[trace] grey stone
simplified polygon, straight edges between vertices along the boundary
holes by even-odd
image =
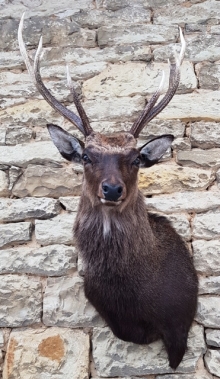
[[[0,300],[1,304],[0,315],[0,327],[19,327],[31,325],[35,323],[40,323],[41,319],[42,305],[42,291],[41,284],[39,279],[25,276],[13,275],[9,275],[5,276],[1,276],[0,287]]]
[[[65,275],[72,272],[76,270],[76,260],[77,256],[75,248],[64,246],[66,245],[49,245],[51,246],[37,248],[25,247],[18,247],[10,249],[1,250],[0,274],[6,274],[10,273],[17,274],[31,274],[43,276],[58,276]]]
[[[211,276],[209,277],[200,277],[199,280],[199,294],[202,295],[212,294],[215,295],[220,295],[220,276]]]
[[[194,237],[196,238],[205,239],[210,240],[208,239],[218,238],[220,233],[220,212],[218,211],[209,211],[209,212],[202,214],[197,214],[194,218],[192,224],[192,232]]]
[[[165,81],[164,88],[168,88],[169,72],[169,64],[155,63],[148,65],[141,63],[128,62],[125,63],[110,65],[98,75],[86,81],[83,86],[83,93],[87,99],[92,98],[96,95],[98,97],[111,97],[116,96],[120,97],[124,96],[145,95],[155,92],[160,83],[162,70],[164,71],[166,80]],[[178,91],[181,92],[186,92],[191,91],[197,87],[197,82],[192,65],[188,62],[184,62],[181,71],[181,80]]]
[[[70,197],[61,197],[59,198],[60,202],[65,208],[68,211],[76,212],[78,208],[79,204],[80,197],[74,196],[75,197],[70,196],[72,197],[68,196]]]
[[[139,111],[144,109],[144,101],[143,97],[138,95],[131,98],[129,97],[123,97],[119,98],[115,97],[109,99],[101,98],[97,99],[94,93],[95,100],[86,100],[83,105],[85,109],[87,114],[92,121],[96,121],[111,120],[111,121],[118,120],[123,121],[129,118],[131,121],[136,119]]]
[[[172,27],[160,25],[153,25],[149,24],[147,25],[142,24],[138,25],[127,25],[126,27],[122,26],[116,26],[100,27],[97,34],[99,47],[102,48],[106,46],[111,46],[119,44],[129,44],[142,43],[146,44],[167,43],[174,42],[178,35],[178,31],[177,27],[173,26]]]
[[[43,198],[39,199],[35,198],[27,198],[21,199],[0,199],[0,221],[8,222],[13,221],[21,221],[28,218],[38,218],[42,219],[54,217],[59,213],[61,209],[58,201],[53,199],[47,198]]]
[[[206,188],[214,181],[214,176],[212,172],[208,170],[204,170],[196,168],[181,167],[176,165],[169,164],[165,164],[161,163],[160,165],[156,165],[146,169],[141,169],[139,175],[139,187],[145,195],[152,195],[156,194],[169,193],[181,191],[190,191],[201,190]]]
[[[159,375],[154,378],[157,379],[213,379],[213,378],[210,374],[204,367],[203,359],[201,357],[196,368],[196,372],[194,373],[188,374],[184,374],[178,375],[180,374],[175,374]],[[201,364],[200,362],[201,360]]]
[[[24,126],[20,126],[16,125],[17,126],[10,126],[7,128],[5,141],[6,143],[6,145],[15,145],[24,143],[28,142],[32,139],[33,133],[31,129],[29,128]]]
[[[44,164],[52,162],[56,163],[60,163],[64,161],[64,160],[61,156],[56,148],[51,141],[46,142],[34,142],[30,144],[19,144],[15,146],[2,146],[0,150],[0,164],[11,165],[21,167],[26,167],[30,164]]]
[[[74,173],[72,166],[68,166],[63,168],[50,167],[46,167],[41,165],[29,165],[25,170],[22,176],[21,175],[14,185],[12,194],[18,197],[32,196],[39,197],[45,196],[57,198],[62,195],[62,196],[69,195],[80,195],[81,193],[82,174],[78,174]]]
[[[20,69],[23,64],[24,66],[23,61],[19,51],[1,51],[0,54],[0,69],[18,69],[18,68]]]
[[[216,147],[220,147],[220,146],[219,123],[213,122],[209,122],[199,121],[201,122],[196,122],[191,124],[191,137],[190,135],[191,142],[193,147],[199,147],[203,149],[207,149]]]
[[[15,329],[11,332],[4,366],[3,375],[4,379],[39,378],[46,378],[73,379],[73,377],[80,379],[89,379],[89,335],[82,330],[73,330],[66,328],[42,328],[23,328]]]
[[[13,98],[13,105],[14,103],[15,98],[24,98],[27,94],[31,95],[35,93],[36,93],[36,89],[34,85],[31,81],[29,75],[26,73],[22,73],[22,76],[20,70],[17,72],[5,71],[0,73],[0,96],[3,100],[4,102],[4,98],[7,97]],[[15,134],[16,132],[16,128],[14,132]],[[11,143],[14,144],[16,143]]]
[[[177,163],[178,163],[185,166],[196,167],[210,168],[211,167],[220,167],[220,148],[215,148],[207,150],[203,150],[198,148],[197,149],[193,149],[190,151],[178,151],[177,154]]]
[[[0,124],[0,146],[6,145],[5,144],[6,131],[6,127],[2,127]]]
[[[8,174],[5,172],[0,170],[0,196],[5,197],[3,196],[8,196],[9,194],[9,181]]]
[[[15,183],[20,176],[21,174],[22,176],[22,169],[19,168],[15,166],[11,166],[9,170],[9,190],[11,191]]]
[[[214,275],[220,275],[220,269],[219,265],[220,255],[220,241],[218,240],[214,240],[206,241],[202,239],[203,240],[196,240],[192,242],[193,249],[194,255],[194,263],[197,271],[202,274],[209,275],[207,276]],[[214,223],[214,219],[212,222]]]
[[[177,138],[173,141],[172,146],[172,148],[178,151],[179,150],[191,150],[191,144],[189,138],[185,137],[183,138]]]
[[[200,35],[198,35],[194,36],[193,34],[191,38],[188,38],[187,45],[186,54],[186,58],[193,62],[209,61],[214,62],[219,60],[220,58],[220,53],[219,36],[214,34],[212,34],[206,33],[202,35],[202,39]],[[213,3],[217,4],[217,2],[213,1]]]
[[[216,347],[220,347],[220,330],[218,330],[206,329],[205,332],[206,337],[206,341],[208,345]]]
[[[9,244],[16,243],[22,243],[27,242],[31,240],[32,224],[29,222],[24,222],[20,223],[16,223],[0,224],[0,247],[2,247]]]
[[[220,350],[208,350],[206,354],[205,355],[204,359],[207,367],[210,373],[219,377],[220,367]]]
[[[171,194],[167,194],[155,196],[151,198],[146,198],[145,201],[149,209],[160,211],[166,213],[170,213],[183,211],[190,212],[197,212],[197,213],[206,211],[220,207],[220,197],[218,191],[208,191],[204,192],[198,191],[192,192],[186,191],[188,192],[180,192]]]
[[[173,25],[171,24],[184,25],[187,21],[187,24],[190,23],[202,24],[209,23],[210,19],[214,20],[218,20],[220,16],[220,4],[213,0],[209,1],[204,1],[197,4],[192,4],[187,8],[176,3],[172,8],[172,16],[170,11],[170,7],[167,6],[160,9],[156,9],[154,12],[154,24]]]
[[[201,88],[202,88],[214,90],[218,90],[220,87],[220,63],[215,63],[208,62],[204,63],[199,63],[196,67],[196,71],[198,76],[200,89]]]
[[[189,220],[187,215],[181,214],[173,214],[169,215],[166,215],[166,216],[170,221],[172,225],[179,235],[187,241],[191,240],[191,233]]]
[[[43,321],[46,326],[56,326],[76,328],[79,327],[104,326],[104,322],[94,308],[85,297],[83,286],[83,279],[77,276],[72,277],[54,278],[48,279],[43,304]]]
[[[75,220],[76,215],[77,214],[73,212],[72,214],[62,214],[48,220],[36,220],[35,225],[36,240],[40,244],[44,246],[52,244],[62,244],[73,245],[73,224]]]
[[[167,355],[161,340],[148,345],[138,345],[125,342],[116,338],[108,328],[95,328],[93,334],[93,355],[97,372],[101,377],[130,376],[153,374],[172,373],[172,369],[168,366]],[[198,325],[194,325],[191,330],[188,341],[188,349],[181,363],[176,370],[179,373],[194,372],[199,358],[205,350],[205,347],[202,327]]]
[[[216,296],[199,296],[198,298],[198,302],[197,313],[195,319],[195,320],[201,324],[206,327],[214,328],[218,328],[219,327],[220,317],[220,297]]]
[[[218,187],[220,187],[220,170],[218,170],[216,174],[217,184],[218,182]]]

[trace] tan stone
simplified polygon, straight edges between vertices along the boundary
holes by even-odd
[[[89,335],[80,330],[73,330],[66,328],[59,328],[53,327],[47,329],[43,328],[35,329],[19,329],[11,331],[3,372],[3,379],[22,379],[47,378],[72,379],[88,379],[89,375]]]
[[[31,196],[39,197],[46,196],[57,198],[62,195],[62,196],[73,195],[80,195],[81,193],[82,174],[76,174],[73,170],[72,166],[68,166],[63,168],[47,167],[40,165],[29,165],[22,175],[15,184],[12,191],[14,195],[18,197]]]
[[[152,93],[156,90],[159,85],[162,75],[163,70],[165,73],[165,80],[164,89],[168,88],[169,74],[169,65],[166,63],[155,63],[147,65],[144,63],[129,62],[125,63],[110,65],[98,75],[86,81],[83,86],[83,93],[87,99],[97,96],[111,97],[114,96],[132,96],[138,94],[144,95]],[[197,85],[197,81],[194,72],[192,64],[189,62],[184,62],[181,71],[181,81],[179,87],[180,92],[184,91],[185,92],[195,89]]]
[[[190,191],[201,190],[207,188],[211,184],[214,179],[214,175],[211,171],[207,170],[198,169],[194,168],[182,167],[175,165],[169,164],[159,164],[146,169],[141,169],[139,176],[139,187],[145,195],[159,194],[164,193],[170,193],[180,191]]]

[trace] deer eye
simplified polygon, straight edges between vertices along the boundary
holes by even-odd
[[[138,166],[140,165],[141,161],[141,160],[138,156],[132,163],[133,165]]]
[[[87,154],[83,154],[82,157],[82,161],[83,159],[84,163],[91,163],[91,161]]]

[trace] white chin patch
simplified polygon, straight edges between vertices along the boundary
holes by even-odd
[[[102,198],[100,198],[100,200],[103,204],[114,205],[112,206],[121,204],[122,201],[121,200],[114,202],[116,201],[109,201]]]

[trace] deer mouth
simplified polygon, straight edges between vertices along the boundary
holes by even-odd
[[[122,202],[122,200],[114,201],[107,200],[102,198],[99,198],[100,202],[105,205],[108,206],[116,206],[121,204]]]

